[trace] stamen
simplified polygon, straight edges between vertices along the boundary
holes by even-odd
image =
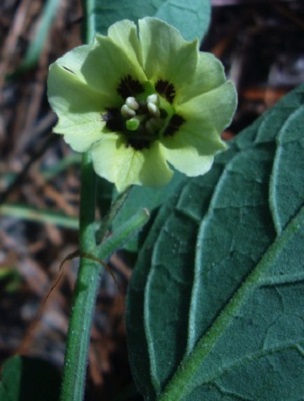
[[[134,97],[128,97],[126,100],[125,104],[131,109],[136,111],[137,110],[139,109],[139,105]]]
[[[173,100],[172,85],[166,81],[159,81],[156,89],[161,95],[157,93],[153,93],[146,97],[145,101],[142,96],[137,98],[136,93],[130,93],[125,98],[124,103],[120,109],[110,110],[102,116],[104,121],[106,121],[106,126],[113,131],[118,132],[125,136],[128,145],[137,150],[148,148],[159,136],[171,136],[178,130],[179,126],[183,124],[184,120],[181,116],[173,115],[174,109],[169,103]],[[129,76],[121,81],[120,89],[125,89],[124,95],[130,89],[136,89],[134,81]],[[165,130],[161,129],[165,124]]]
[[[157,94],[151,94],[153,95],[149,95],[147,98],[147,103],[152,103],[156,105],[159,105],[159,98]]]
[[[124,104],[121,108],[121,113],[123,117],[128,118],[134,117],[136,114],[135,110],[134,110],[131,108],[126,104]]]
[[[145,127],[145,128],[149,133],[150,134],[154,134],[158,128],[159,126],[159,121],[155,118],[151,118],[146,122]]]
[[[147,107],[148,109],[150,114],[154,117],[155,117],[159,118],[160,116],[160,112],[159,108],[153,103],[149,102],[147,103]]]

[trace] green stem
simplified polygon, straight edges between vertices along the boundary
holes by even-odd
[[[89,258],[85,256],[80,256],[80,264],[74,296],[72,311],[69,326],[63,376],[62,388],[60,401],[82,401],[85,389],[86,369],[88,357],[90,334],[95,308],[95,304],[100,282],[101,273],[103,269],[102,265],[95,259],[93,253],[93,258]],[[87,251],[93,248],[96,243],[94,229],[93,231],[95,216],[95,201],[96,203],[95,190],[96,178],[92,166],[91,156],[86,152],[82,158],[82,166],[80,210],[80,220],[79,224],[80,236],[80,255],[86,255]],[[92,42],[95,32],[95,24],[92,23],[93,13],[93,0],[83,0],[84,19],[83,30],[83,38],[85,43]],[[102,255],[106,259],[108,255]]]
[[[82,401],[84,392],[88,351],[91,327],[94,313],[96,296],[99,288],[100,276],[103,269],[97,261],[81,257],[77,281],[74,296],[72,311],[69,325],[62,386],[61,401]],[[83,155],[82,164],[81,194],[80,205],[80,246],[81,252],[88,248],[92,248],[92,243],[94,236],[91,229],[95,218],[95,175],[93,171],[90,157],[87,153]]]
[[[97,31],[96,24],[96,15],[95,9],[96,5],[94,0],[82,0],[83,15],[82,34],[83,42],[88,43],[92,42],[95,35],[98,30]]]
[[[97,230],[96,235],[96,242],[98,245],[105,239],[112,222],[120,210],[127,198],[131,190],[131,187],[128,187],[125,191],[120,194],[112,204],[110,209],[106,216],[103,219],[100,228]]]
[[[141,210],[120,226],[112,235],[108,236],[112,220],[126,198],[127,193],[121,195],[113,205],[109,214],[110,218],[106,219],[102,228],[101,244],[97,245],[95,239],[95,178],[89,154],[84,154],[82,162],[82,181],[80,207],[80,263],[69,327],[62,385],[61,401],[82,401],[84,394],[90,334],[95,308],[95,303],[98,292],[103,263],[118,249],[139,229],[145,224],[149,216],[146,210]]]

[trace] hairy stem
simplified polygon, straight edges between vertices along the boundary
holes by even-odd
[[[93,171],[90,156],[85,153],[82,163],[82,183],[80,207],[80,264],[69,326],[61,396],[60,401],[82,401],[85,389],[86,370],[88,357],[90,334],[95,308],[95,303],[98,292],[101,274],[103,270],[103,266],[112,254],[124,244],[137,231],[145,224],[149,216],[147,210],[140,210],[127,221],[122,224],[115,232],[109,235],[109,231],[113,219],[125,200],[128,192],[119,196],[112,206],[110,211],[101,228],[101,243],[97,244],[95,238],[95,175]]]
[[[95,302],[99,286],[100,276],[103,269],[101,264],[96,261],[81,256],[77,281],[74,296],[71,316],[69,326],[64,368],[61,397],[61,401],[81,401],[83,397],[85,385],[86,371],[90,334],[95,306]],[[91,162],[90,157],[87,153],[83,155],[82,164],[82,170],[80,210],[80,253],[84,252],[88,248],[92,248],[94,238],[94,234],[92,228],[95,217],[95,176]]]

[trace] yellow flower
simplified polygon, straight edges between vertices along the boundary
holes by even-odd
[[[213,163],[214,155],[226,147],[220,138],[221,131],[230,123],[236,107],[236,92],[233,83],[226,80],[222,64],[213,55],[199,51],[197,40],[191,42],[185,41],[176,29],[162,21],[154,18],[145,18],[138,21],[138,29],[132,21],[124,20],[116,23],[109,28],[107,36],[97,35],[93,43],[75,48],[56,61],[50,68],[48,83],[48,93],[49,101],[59,120],[53,131],[63,135],[65,140],[75,150],[81,152],[91,151],[96,173],[114,183],[120,192],[132,184],[155,186],[165,185],[171,178],[173,173],[170,165],[189,176],[196,176],[206,173]]]

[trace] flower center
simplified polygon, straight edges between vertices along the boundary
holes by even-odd
[[[114,132],[122,134],[126,140],[128,146],[132,146],[134,149],[139,150],[150,147],[153,142],[158,139],[165,136],[172,136],[184,122],[183,118],[176,114],[172,103],[174,98],[175,92],[174,86],[167,81],[159,80],[155,86],[155,94],[151,85],[145,88],[135,80],[128,76],[121,80],[117,90],[121,97],[125,99],[123,104],[120,109],[113,108],[107,109],[107,113],[103,114],[102,118],[106,123],[107,128]]]
[[[161,136],[162,130],[167,124],[174,111],[172,106],[165,101],[157,94],[153,92],[153,94],[135,97],[131,96],[126,98],[125,102],[122,106],[120,112],[125,124],[124,135],[128,142],[128,144],[136,149],[149,148],[152,142]]]

